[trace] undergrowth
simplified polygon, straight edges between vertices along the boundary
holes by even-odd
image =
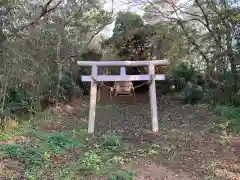
[[[8,142],[12,140],[12,136],[23,136],[28,138],[31,140],[26,143],[11,142],[11,144],[6,143],[0,146],[0,152],[1,160],[9,158],[16,160],[24,165],[25,169],[25,176],[29,179],[49,178],[56,179],[74,179],[80,177],[90,177],[94,176],[101,177],[108,177],[109,180],[115,180],[119,179],[128,180],[132,180],[134,175],[134,171],[125,171],[123,167],[127,167],[132,160],[137,157],[146,157],[161,156],[166,158],[168,162],[177,157],[177,150],[179,146],[174,147],[173,145],[175,141],[171,145],[165,144],[148,144],[148,148],[144,143],[136,153],[131,151],[121,137],[116,134],[112,133],[105,134],[100,137],[89,137],[86,129],[73,128],[60,132],[43,132],[39,130],[39,128],[34,129],[28,126],[27,128],[21,126],[18,128],[14,128],[18,131],[11,134],[5,132],[0,134],[0,141]],[[218,122],[218,126],[228,131],[239,131],[240,129],[239,122],[240,112],[239,108],[228,106],[216,106],[216,113],[222,118]],[[60,156],[61,160],[57,162],[55,158],[59,158]]]
[[[1,133],[0,136],[0,141],[6,141],[11,139],[11,136],[7,134],[3,133]]]
[[[226,131],[227,132],[235,132],[239,133],[240,131],[240,109],[239,107],[229,106],[220,106],[220,105],[216,107],[215,111],[217,115],[221,117],[218,121],[218,127]]]
[[[38,147],[30,146],[26,146],[26,147],[16,144],[5,144],[0,147],[1,154],[4,156],[0,158],[11,158],[19,160],[20,162],[24,164],[26,170],[26,174],[25,174],[28,178],[32,178],[36,176],[41,167],[49,161],[49,157],[46,152],[45,153],[43,149],[39,149]]]
[[[51,175],[58,179],[72,179],[74,176],[79,175],[93,173],[93,174],[107,176],[112,180],[117,175],[112,173],[120,170],[118,169],[124,164],[122,154],[123,150],[123,142],[119,136],[112,134],[106,134],[96,142],[92,139],[88,139],[86,130],[81,129],[75,130],[72,134],[69,132],[43,132],[32,129],[25,132],[17,133],[14,134],[27,136],[32,140],[28,143],[19,144],[16,142],[3,144],[0,148],[1,160],[10,158],[16,160],[24,165],[25,175],[29,179],[38,179],[41,173],[45,174],[48,170],[49,167],[53,166],[56,172]],[[81,153],[77,154],[70,164],[65,164],[65,169],[54,165],[55,163],[54,157],[63,157],[68,156],[69,151],[74,149],[80,149]],[[0,136],[2,141],[6,142],[12,138],[11,135],[2,133]],[[130,173],[122,173],[123,179],[130,180]]]
[[[120,179],[127,180],[132,180],[134,175],[134,172],[128,171],[124,172],[126,171],[119,171],[121,172],[114,173],[110,178],[110,180],[116,180]]]
[[[0,149],[1,153],[1,159],[11,158],[16,159],[25,165],[25,174],[28,178],[33,179],[35,179],[39,170],[50,161],[53,155],[63,154],[67,149],[76,148],[81,146],[82,145],[81,141],[72,138],[68,135],[64,133],[45,133],[37,132],[33,131],[36,136],[35,142],[31,142],[31,144],[22,144],[24,145],[14,143],[12,144],[7,144],[1,145]]]
[[[76,148],[81,146],[82,144],[81,142],[77,140],[72,138],[72,137],[65,133],[58,132],[48,133],[42,133],[36,132],[37,137],[41,140],[42,146],[47,150],[53,153],[54,154],[58,154],[63,153],[62,151],[66,149]]]
[[[103,175],[108,175],[110,171],[111,172],[117,170],[114,168],[118,167],[124,163],[121,154],[122,151],[123,153],[123,144],[120,137],[116,135],[112,134],[105,134],[99,141],[103,142],[99,144],[95,142],[92,146],[88,147],[86,152],[84,154],[81,161],[80,162],[80,170],[82,171],[95,172],[96,174]]]

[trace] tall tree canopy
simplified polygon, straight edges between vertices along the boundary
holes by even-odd
[[[0,1],[0,91],[1,113],[10,108],[6,106],[11,100],[11,96],[6,96],[10,89],[14,89],[27,86],[25,89],[29,97],[28,103],[33,105],[40,101],[50,94],[56,98],[61,97],[65,94],[72,93],[73,79],[65,79],[70,78],[69,73],[76,73],[77,66],[76,61],[81,55],[95,37],[103,30],[106,25],[112,23],[112,12],[108,12],[103,10],[101,1],[95,0],[84,0],[86,1],[70,0],[66,1],[60,0],[56,0],[34,1],[30,4],[28,0],[18,1],[10,1]],[[68,86],[64,85],[68,81]]]
[[[237,31],[236,21],[238,21],[238,11],[231,8],[230,2],[226,1],[212,1],[196,0],[190,1],[186,4],[181,2],[169,1],[164,2],[162,1],[155,0],[153,1],[147,1],[145,11],[146,17],[154,16],[156,20],[164,21],[165,23],[170,24],[179,30],[183,36],[185,40],[191,47],[191,52],[195,53],[195,57],[197,60],[197,64],[202,63],[207,68],[209,72],[213,70],[223,73],[230,70],[233,74],[237,74],[238,61],[236,57],[236,51],[234,51],[234,38],[237,36],[235,35]],[[168,6],[168,10],[161,7]],[[235,25],[235,30],[233,28]]]

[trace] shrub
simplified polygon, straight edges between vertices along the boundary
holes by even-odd
[[[86,170],[90,170],[94,171],[98,173],[102,173],[100,172],[104,171],[104,163],[101,157],[102,156],[100,156],[95,152],[93,150],[89,150],[89,151],[84,153],[84,158],[81,162],[82,166],[81,169]]]
[[[240,109],[239,107],[229,106],[217,106],[215,111],[217,115],[221,116],[222,118],[219,123],[224,127],[224,129],[228,130],[229,131],[240,131]]]
[[[191,80],[192,77],[196,71],[193,66],[188,64],[189,63],[182,63],[174,67],[171,74],[175,77],[183,78],[187,81]]]
[[[30,101],[30,97],[27,93],[26,88],[23,86],[25,85],[21,85],[17,87],[12,87],[8,88],[7,92],[7,96],[4,109],[5,113],[11,114],[12,115],[21,116],[21,115],[29,112]]]
[[[211,89],[210,93],[209,91],[210,95],[209,95],[212,101],[217,104],[229,104],[233,103],[231,101],[231,91],[228,91],[217,87],[213,89]]]
[[[48,74],[44,76],[43,77],[41,81],[41,93],[42,99],[46,100],[49,97],[60,101],[64,101],[69,99],[73,96],[74,92],[74,79],[71,74],[70,72],[63,72],[63,76],[58,87],[58,74],[54,73],[55,74]],[[60,89],[57,89],[58,88]]]
[[[9,86],[6,91],[6,95],[5,102],[0,105],[2,105],[0,113],[1,126],[4,127],[4,121],[5,117],[11,117],[15,116],[19,117],[29,113],[34,113],[47,107],[50,105],[54,104],[58,101],[65,101],[70,100],[74,93],[74,86],[75,86],[73,78],[70,72],[64,72],[63,77],[60,83],[59,90],[57,90],[58,86],[58,78],[56,73],[48,74],[43,74],[40,79],[37,80],[37,82],[30,82],[34,84],[27,84],[26,82],[22,83],[21,82],[15,86]]]
[[[171,74],[169,80],[175,85],[176,91],[177,92],[179,92],[184,89],[185,85],[187,81],[191,81],[194,85],[195,84],[199,85],[203,87],[205,86],[205,81],[204,76],[200,73],[191,65],[187,63],[181,63],[173,68],[170,74]]]
[[[104,143],[102,143],[106,146],[120,146],[121,144],[121,138],[119,136],[112,134],[114,135],[105,135],[103,136],[104,140]]]

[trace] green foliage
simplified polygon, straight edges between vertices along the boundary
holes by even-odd
[[[117,147],[121,145],[121,138],[119,136],[112,134],[108,135],[104,135],[103,138],[104,143],[102,143],[106,146],[116,146]]]
[[[195,88],[185,88],[186,86],[186,82],[189,81],[194,84],[199,86],[204,87],[205,83],[205,80],[202,74],[201,74],[190,64],[184,62],[174,66],[170,71],[169,80],[170,83],[175,86],[175,91],[178,92],[179,92],[183,90],[183,93],[185,97],[185,99],[189,99],[189,97],[195,99],[201,99],[203,94],[204,93],[200,93],[200,91]]]
[[[156,155],[160,153],[159,151],[160,147],[158,144],[151,144],[147,152],[147,154],[151,156],[152,155]]]
[[[75,131],[76,135],[82,140],[86,140],[88,135],[88,130],[86,129],[77,129],[79,130]]]
[[[213,89],[209,89],[208,91],[208,95],[211,101],[215,103],[216,104],[231,104],[233,103],[232,99],[233,95],[233,91],[229,90],[231,89],[226,89],[217,87]]]
[[[144,25],[143,21],[139,15],[129,12],[119,12],[115,21],[115,26],[113,30],[113,36],[122,36],[128,31],[133,29],[138,28]]]
[[[107,175],[112,174],[112,172],[116,171],[116,168],[119,168],[119,165],[124,163],[124,161],[122,157],[118,154],[116,153],[121,153],[123,149],[122,150],[123,145],[119,136],[112,134],[107,134],[103,136],[103,142],[101,145],[94,143],[93,146],[88,147],[87,151],[85,152],[83,157],[81,158],[80,165],[80,170],[83,171],[89,171],[102,175]]]
[[[185,80],[184,78],[174,77],[176,76],[170,77],[172,76],[166,78],[166,80],[162,81],[160,81],[156,82],[156,88],[161,90],[160,91],[164,94],[169,93],[174,91],[175,92],[179,92],[184,88],[186,83],[185,84]],[[172,86],[176,87],[174,88],[176,89],[172,89]]]
[[[4,109],[5,113],[19,116],[25,113],[27,113],[29,112],[30,102],[30,98],[28,94],[27,93],[26,87],[22,86],[18,86],[20,87],[12,87],[8,88],[7,93],[7,97],[5,101],[5,105]]]
[[[186,87],[183,91],[183,99],[186,104],[193,104],[202,99],[204,94],[203,90],[201,90],[195,87]]]
[[[123,171],[119,171],[121,172],[118,172],[112,175],[109,180],[117,180],[121,178],[123,180],[132,180],[134,176],[134,174],[135,173],[131,172],[126,171],[128,172]]]
[[[54,179],[65,180],[70,180],[74,179],[74,172],[70,169],[65,168],[67,167],[61,168],[63,167],[59,167],[58,169],[57,167],[57,172],[54,176]]]
[[[40,23],[38,18],[32,27],[34,31],[27,31],[31,17],[35,17],[37,11],[41,11],[41,7],[48,4],[39,1],[34,5],[25,1],[1,1],[0,5],[1,7],[1,21],[4,25],[4,31],[0,28],[0,62],[1,66],[0,71],[0,118],[3,119],[7,116],[20,116],[26,113],[35,113],[53,102],[70,100],[74,94],[75,80],[81,75],[77,72],[78,66],[74,58],[79,59],[84,51],[83,56],[86,58],[85,47],[92,45],[89,41],[96,41],[94,37],[111,21],[112,14],[101,8],[102,3],[97,0],[87,0],[82,2],[74,0],[63,6],[59,3],[56,7],[57,11],[52,12],[49,19]],[[101,50],[97,54],[99,59],[101,55]],[[88,53],[88,58],[93,57],[91,53]],[[47,8],[52,8],[52,3]],[[15,18],[15,12],[19,13]],[[32,11],[34,8],[36,11]],[[70,56],[73,58],[68,58]]]
[[[182,35],[181,32],[179,32],[177,28],[172,28],[174,27],[170,24],[164,23],[160,21],[161,22],[155,23],[157,24],[152,25],[154,33],[152,37],[151,38],[151,43],[155,45],[154,49],[154,53],[153,55],[158,58],[156,59],[162,58],[160,59],[165,58],[169,60],[172,64],[176,64],[180,62],[179,61],[183,60],[188,56],[189,52],[189,46]]]
[[[235,131],[240,132],[240,109],[239,107],[229,106],[218,106],[217,105],[216,110],[217,115],[221,116],[222,118],[219,122],[221,128],[228,131]]]
[[[42,79],[42,83],[41,90],[42,98],[43,100],[45,95],[46,97],[50,95],[54,98],[58,100],[63,101],[69,99],[73,94],[74,85],[74,81],[72,76],[70,72],[63,72],[63,76],[60,81],[59,84],[60,86],[58,87],[58,73],[57,75],[56,73],[47,75]],[[58,88],[60,89],[57,92],[57,87]],[[56,94],[56,92],[60,93],[58,94]]]
[[[114,48],[116,52],[118,57],[122,59],[130,59],[132,60],[138,58],[136,59],[143,60],[149,58],[149,57],[151,53],[151,46],[149,46],[150,42],[150,38],[154,33],[153,29],[152,27],[147,25],[145,26],[140,16],[136,14],[128,12],[120,12],[117,17],[116,19],[115,26],[113,30],[113,36],[107,40],[102,43],[102,47],[112,47]]]
[[[104,165],[104,163],[101,156],[96,153],[96,152],[92,150],[88,150],[90,151],[84,153],[84,157],[82,161],[81,162],[81,169],[86,170],[94,171],[94,172],[98,173],[102,173]]]
[[[61,96],[59,97],[62,98],[63,102],[65,100],[69,100],[73,95],[74,93],[73,89],[74,91],[74,83],[73,78],[70,73],[68,73],[61,79],[60,86],[60,94],[57,96]]]
[[[7,90],[7,94],[4,105],[3,110],[4,111],[0,111],[0,119],[4,119],[4,117],[10,116],[15,116],[19,117],[25,114],[30,113],[35,113],[35,110],[42,109],[49,105],[57,100],[60,101],[64,101],[68,100],[73,96],[74,92],[74,81],[72,75],[68,72],[64,72],[63,77],[60,82],[59,90],[57,90],[58,78],[57,74],[50,74],[42,76],[42,79],[40,79],[41,86],[33,93],[29,91],[34,90],[29,86],[31,85],[23,84],[16,87],[9,87]]]
[[[34,131],[32,131],[27,134],[30,135],[35,135],[36,137],[36,142],[29,145],[9,144],[5,144],[0,146],[0,153],[2,157],[0,158],[14,158],[18,160],[24,164],[26,169],[26,174],[28,178],[36,178],[38,175],[38,171],[50,160],[50,156],[59,154],[64,153],[66,149],[70,149],[79,147],[83,144],[77,140],[73,139],[72,137],[65,133],[55,132],[57,133],[42,133]],[[60,174],[60,176],[64,176],[64,174]],[[4,140],[6,139],[5,137]]]
[[[172,70],[172,75],[176,77],[183,78],[187,81],[190,81],[196,72],[195,68],[191,65],[187,63],[180,63],[179,65],[175,66]]]
[[[185,86],[185,79],[183,78],[177,77],[174,77],[170,78],[170,80],[171,84],[175,86],[175,90],[176,92],[180,92]]]
[[[38,170],[45,164],[46,164],[49,159],[49,157],[45,154],[43,150],[39,149],[38,147],[30,146],[25,147],[17,144],[5,144],[0,147],[0,152],[3,152],[4,156],[3,158],[8,158],[8,157],[17,159],[24,164],[27,169],[27,176],[30,177],[36,177]]]
[[[6,141],[11,139],[11,136],[7,134],[3,133],[0,133],[0,141]]]
[[[20,151],[23,151],[21,146],[17,144],[11,144],[9,145],[2,145],[1,148],[0,146],[1,150],[6,157],[8,156],[11,157],[21,157],[19,156],[23,153]]]
[[[220,110],[220,116],[223,117],[230,119],[238,119],[240,116],[240,108],[235,107],[231,106],[219,106],[215,109]]]
[[[50,151],[54,154],[58,154],[63,152],[66,149],[70,149],[79,147],[83,144],[79,141],[74,139],[68,135],[69,134],[59,132],[49,133],[43,133],[35,132],[35,133],[40,140],[42,141],[42,145],[45,149],[46,150]]]
[[[212,103],[219,104],[232,105],[239,106],[240,104],[239,93],[237,89],[239,89],[240,85],[240,81],[238,79],[237,81],[235,80],[236,76],[233,74],[228,72],[228,73],[223,74],[219,73],[216,73],[214,78],[218,80],[217,81],[221,82],[217,85],[213,84],[213,86],[211,82],[206,83],[208,84],[208,88],[206,93],[205,93],[210,101],[212,101]]]

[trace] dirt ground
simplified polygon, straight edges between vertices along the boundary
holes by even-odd
[[[136,174],[134,179],[139,180],[143,179],[150,180],[160,179],[173,180],[186,180],[218,179],[240,179],[240,166],[239,159],[240,155],[238,152],[240,145],[239,141],[232,141],[233,137],[229,137],[222,135],[222,133],[215,129],[214,121],[218,118],[214,114],[208,111],[205,107],[200,105],[190,106],[184,105],[173,96],[163,96],[158,98],[159,133],[151,133],[151,120],[150,107],[148,93],[137,94],[135,104],[132,97],[114,97],[112,101],[109,101],[105,91],[105,97],[103,92],[97,106],[95,134],[99,135],[111,131],[118,134],[130,143],[130,151],[134,152],[151,144],[157,144],[167,151],[151,157],[137,158],[133,163],[136,170]],[[77,108],[78,103],[76,100],[75,104]],[[86,114],[85,120],[88,114]]]
[[[96,118],[95,135],[99,136],[110,131],[120,135],[128,145],[128,149],[132,161],[122,169],[135,169],[134,180],[203,180],[226,179],[240,179],[240,150],[240,142],[236,136],[226,136],[216,128],[215,120],[218,118],[203,105],[185,106],[173,96],[158,96],[158,106],[159,132],[155,133],[151,132],[151,121],[150,106],[147,92],[136,95],[136,103],[129,97],[117,97],[110,101],[108,100],[106,92],[103,92],[97,106]],[[73,102],[60,106],[61,110],[68,115],[68,121],[65,125],[55,122],[49,126],[53,129],[70,129],[81,124],[87,124],[89,101],[89,97],[85,97],[80,99],[75,99]]]

